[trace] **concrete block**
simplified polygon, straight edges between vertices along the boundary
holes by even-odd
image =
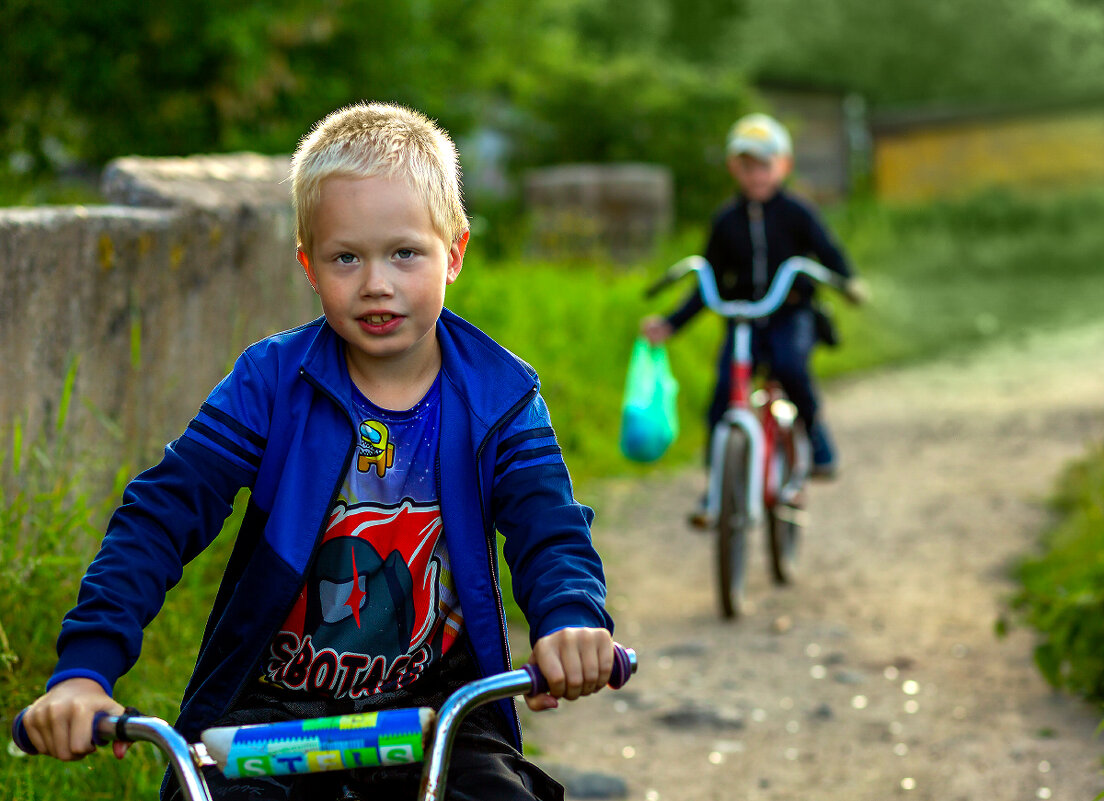
[[[662,236],[668,232],[673,221],[673,179],[669,170],[655,165],[628,163],[624,164],[570,164],[530,171],[525,178],[525,197],[532,219],[530,246],[535,255],[550,258],[608,258],[625,263],[647,257]]]
[[[18,417],[32,436],[55,417],[68,364],[78,359],[74,429],[90,449],[104,453],[120,446],[96,419],[101,414],[117,422],[130,456],[146,459],[182,431],[206,395],[249,342],[314,318],[320,310],[294,256],[294,233],[286,177],[287,158],[240,156],[182,159],[120,159],[104,173],[109,197],[149,206],[118,205],[0,209],[0,262],[5,288],[0,295],[0,438]]]

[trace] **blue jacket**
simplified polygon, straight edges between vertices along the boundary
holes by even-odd
[[[262,657],[299,592],[353,454],[356,438],[351,382],[337,334],[321,318],[297,329],[271,337],[249,347],[210,395],[181,437],[166,447],[162,462],[133,479],[109,525],[101,550],[86,573],[75,608],[65,617],[58,641],[59,662],[48,686],[78,675],[96,679],[109,691],[138,658],[143,629],[160,610],[166,591],[180,580],[183,566],[205,548],[219,532],[241,487],[251,489],[248,507],[204,634],[195,670],[186,689],[176,727],[189,740],[225,712],[248,679],[260,674]],[[613,627],[604,607],[604,575],[588,529],[594,513],[576,502],[534,370],[467,322],[445,309],[436,328],[442,351],[441,432],[437,471],[445,536],[466,626],[479,669],[485,675],[510,669],[509,645],[499,583],[495,531],[501,532],[517,600],[529,623],[531,641],[565,626]],[[512,702],[502,705],[520,746],[520,731]]]

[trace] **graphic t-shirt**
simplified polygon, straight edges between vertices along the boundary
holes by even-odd
[[[407,411],[385,411],[354,390],[359,426],[357,448],[298,600],[271,645],[264,677],[278,686],[328,698],[352,700],[408,687],[454,643],[462,628],[462,616],[450,569],[443,531],[436,475],[440,413],[440,377],[421,401]]]

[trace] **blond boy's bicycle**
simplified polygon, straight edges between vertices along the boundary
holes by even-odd
[[[181,788],[185,801],[212,801],[202,768],[215,767],[230,779],[257,776],[273,776],[368,768],[374,766],[424,762],[418,801],[440,801],[445,798],[446,779],[453,745],[463,718],[479,705],[514,696],[546,693],[547,684],[534,664],[522,668],[473,681],[447,697],[439,712],[427,707],[394,709],[361,714],[243,726],[221,727],[204,730],[199,743],[189,743],[165,721],[129,710],[122,717],[99,713],[93,721],[94,740],[99,746],[115,740],[152,742],[165,756]],[[608,686],[617,689],[625,684],[638,667],[635,651],[616,645],[614,667]],[[21,712],[12,725],[14,743],[28,754],[37,753],[26,732]]]

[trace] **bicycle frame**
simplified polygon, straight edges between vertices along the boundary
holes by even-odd
[[[781,307],[798,274],[804,274],[824,283],[839,286],[842,278],[818,263],[802,257],[792,257],[781,264],[775,279],[766,295],[758,301],[725,301],[720,297],[711,265],[701,256],[689,256],[672,266],[663,281],[668,282],[676,280],[689,272],[696,272],[702,299],[709,309],[735,322],[730,395],[726,412],[711,434],[710,452],[712,465],[720,465],[733,429],[740,429],[747,436],[750,468],[748,475],[746,509],[750,525],[755,525],[762,521],[765,507],[778,502],[787,503],[793,500],[808,474],[811,458],[808,441],[797,437],[794,473],[784,486],[778,487],[771,470],[776,426],[793,426],[797,415],[791,403],[771,389],[757,412],[752,401],[753,368],[752,345],[753,320],[766,317]],[[722,488],[721,470],[711,470],[706,500],[706,511],[713,520],[719,516]]]

